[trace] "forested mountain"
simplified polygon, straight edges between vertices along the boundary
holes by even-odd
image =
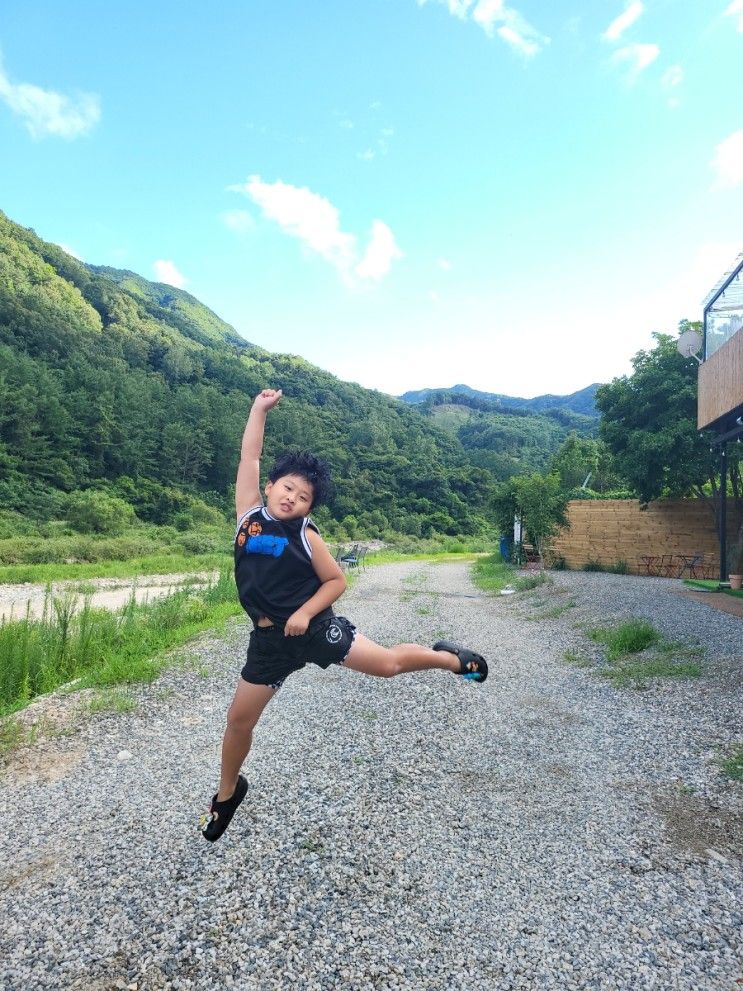
[[[525,410],[537,413],[552,409],[563,409],[594,418],[600,417],[595,405],[595,396],[600,384],[595,383],[577,392],[563,396],[548,394],[527,399],[480,391],[463,384],[455,385],[447,389],[427,389],[406,392],[400,397],[403,401],[413,404],[418,404],[428,400],[446,401],[445,397],[454,396],[464,396],[474,400],[482,400],[490,404],[494,404],[505,411]]]
[[[586,437],[596,435],[599,421],[593,416],[588,416],[563,408],[545,408],[541,413],[525,408],[507,408],[498,400],[488,399],[486,394],[460,386],[458,390],[427,390],[427,396],[414,406],[440,426],[454,434],[463,446],[470,463],[487,469],[500,481],[517,474],[546,470],[553,456],[572,432]]]
[[[105,490],[131,504],[140,520],[169,524],[194,497],[229,512],[241,433],[252,398],[262,387],[282,386],[286,398],[270,417],[265,461],[287,446],[307,447],[330,460],[338,488],[328,509],[319,512],[320,521],[342,523],[346,533],[380,534],[390,530],[417,535],[478,533],[486,526],[494,482],[517,472],[542,469],[572,428],[586,433],[595,421],[561,409],[537,416],[467,395],[436,396],[418,406],[342,381],[295,356],[270,353],[251,344],[188,293],[115,269],[86,265],[0,214],[0,507],[43,519],[64,518],[71,493],[92,488]]]
[[[105,489],[131,503],[141,520],[169,523],[190,496],[229,509],[241,434],[252,397],[264,386],[282,386],[286,399],[271,415],[266,442],[266,460],[288,445],[311,448],[331,462],[338,489],[328,510],[350,533],[359,528],[369,536],[390,529],[414,534],[478,532],[484,525],[493,482],[491,473],[471,464],[460,442],[419,411],[391,397],[341,381],[296,356],[271,354],[246,342],[189,294],[147,281],[131,273],[85,265],[0,214],[0,507],[43,518],[63,517],[70,492],[93,487]]]

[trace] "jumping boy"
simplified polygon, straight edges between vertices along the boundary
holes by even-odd
[[[408,643],[385,649],[357,632],[347,618],[334,615],[331,607],[346,588],[345,577],[309,517],[310,510],[328,496],[330,480],[327,466],[311,454],[286,454],[278,460],[269,473],[264,505],[258,484],[266,414],[282,400],[282,390],[265,389],[254,400],[243,436],[236,485],[237,533],[235,543],[235,575],[240,601],[253,623],[246,659],[228,714],[222,749],[220,785],[200,826],[205,839],[215,841],[222,835],[247,791],[247,781],[239,771],[251,747],[253,730],[263,711],[288,675],[311,662],[324,669],[333,664],[383,678],[426,669],[442,669],[482,683],[488,675],[487,663],[478,653],[447,641],[438,641],[431,649]]]

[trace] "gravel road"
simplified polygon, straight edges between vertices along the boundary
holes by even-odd
[[[412,563],[369,568],[346,595],[339,610],[382,643],[450,637],[468,642],[491,659],[491,677],[483,687],[434,671],[381,681],[338,669],[305,669],[290,678],[260,722],[248,766],[249,796],[220,843],[204,843],[196,819],[214,789],[224,717],[248,633],[242,620],[221,639],[205,637],[190,647],[199,665],[167,672],[155,685],[135,689],[136,711],[87,717],[70,732],[18,753],[0,782],[0,807],[5,825],[0,838],[0,988],[5,989],[174,989],[460,991],[531,989],[621,991],[734,991],[743,976],[743,787],[720,774],[719,758],[742,744],[742,620],[676,595],[677,581],[597,574],[556,573],[550,585],[508,597],[485,597],[469,583],[466,565]],[[622,688],[562,658],[566,649],[596,659],[580,625],[618,615],[647,615],[672,639],[706,645],[701,678]]]

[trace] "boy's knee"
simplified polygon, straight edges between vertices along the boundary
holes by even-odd
[[[401,673],[402,668],[401,659],[394,648],[389,648],[380,672],[381,676],[385,678],[391,678]]]
[[[257,721],[251,713],[247,713],[232,704],[228,710],[227,717],[227,728],[233,731],[243,733],[248,733],[252,731]]]

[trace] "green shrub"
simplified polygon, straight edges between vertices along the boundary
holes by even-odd
[[[197,532],[185,533],[178,537],[175,542],[177,546],[184,554],[191,555],[210,554],[230,551],[229,539],[221,539],[210,534],[196,531]]]
[[[106,492],[91,489],[72,493],[68,498],[67,517],[73,528],[82,533],[95,533],[116,536],[135,523],[136,519],[133,507],[123,499],[110,495]]]
[[[186,508],[174,514],[172,521],[176,529],[182,532],[202,526],[223,526],[225,522],[225,516],[218,510],[195,497]]]
[[[613,627],[596,628],[588,631],[588,636],[596,642],[602,643],[607,646],[607,658],[612,661],[627,654],[639,653],[648,647],[660,641],[662,635],[646,620],[629,620]]]
[[[605,569],[610,573],[626,575],[629,570],[627,562],[625,560],[619,559]]]
[[[19,513],[11,510],[2,510],[0,513],[0,540],[21,536],[31,535],[37,532],[37,528],[32,521]]]
[[[601,572],[605,570],[603,564],[597,560],[593,559],[589,559],[583,566],[582,570],[585,572]]]
[[[123,560],[150,555],[168,550],[166,546],[145,536],[134,533],[119,537],[99,538],[77,538],[75,542],[76,553],[72,556],[83,561],[106,561]]]

